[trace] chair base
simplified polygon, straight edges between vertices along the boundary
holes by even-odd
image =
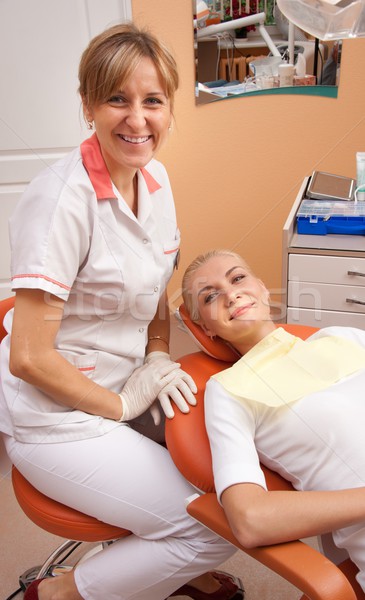
[[[19,584],[22,591],[25,592],[26,590],[29,586],[37,577],[38,573],[41,568],[41,566],[36,566],[29,569],[19,576]]]
[[[50,555],[42,565],[36,566],[29,569],[19,576],[19,584],[23,592],[27,589],[32,582],[37,579],[41,579],[47,577],[54,577],[60,575],[73,569],[75,565],[80,563],[90,556],[94,554],[113,542],[100,542],[86,552],[73,564],[65,564],[64,562],[83,542],[71,540],[66,540]]]
[[[70,540],[67,540],[60,545],[46,560],[42,565],[32,567],[19,576],[19,585],[24,592],[34,580],[57,575],[62,571],[63,572],[71,569],[73,567],[62,564],[63,562],[82,542]]]

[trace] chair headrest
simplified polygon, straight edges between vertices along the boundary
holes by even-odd
[[[184,328],[193,339],[199,348],[212,357],[222,361],[231,363],[236,361],[240,356],[236,350],[219,337],[211,338],[206,334],[200,326],[191,320],[184,303],[183,302],[176,311],[176,316]]]

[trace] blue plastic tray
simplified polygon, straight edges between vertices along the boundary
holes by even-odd
[[[297,230],[299,234],[325,235],[330,234],[359,235],[365,235],[365,202],[341,201],[324,201],[304,199],[301,204],[297,213]]]
[[[323,235],[332,234],[357,235],[365,235],[365,217],[350,217],[332,216],[328,218],[318,217],[319,216],[305,217],[299,216],[297,219],[297,232],[300,234]]]

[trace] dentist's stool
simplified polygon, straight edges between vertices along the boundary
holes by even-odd
[[[83,542],[99,543],[104,546],[116,539],[130,535],[129,531],[100,521],[49,498],[40,492],[29,483],[17,469],[12,467],[12,482],[15,495],[20,506],[29,519],[46,531],[66,539],[45,561],[41,566],[32,568],[20,576],[20,585],[24,589],[35,579],[40,579],[48,574],[56,574],[62,569],[68,568],[64,565],[60,566],[57,561],[61,561],[72,552]]]
[[[24,591],[33,580],[42,578],[51,573],[56,574],[61,569],[67,568],[62,561],[83,542],[99,543],[104,546],[116,539],[131,535],[129,531],[100,521],[49,498],[40,492],[29,483],[17,469],[12,467],[12,482],[15,495],[20,506],[29,519],[43,529],[52,534],[65,538],[64,542],[49,556],[41,566],[31,568],[19,577],[20,585]],[[14,297],[0,301],[0,341],[7,334],[3,326],[4,315],[14,306]],[[61,561],[62,567],[58,566]]]

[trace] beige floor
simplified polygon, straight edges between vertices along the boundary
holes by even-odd
[[[1,567],[0,578],[0,600],[4,600],[19,587],[18,581],[19,575],[31,567],[41,564],[62,540],[41,530],[26,517],[18,505],[13,493],[10,479],[5,474],[7,469],[4,461],[0,466],[0,471],[3,475],[0,480],[0,563]],[[241,552],[237,552],[228,562],[222,565],[223,569],[241,577],[244,583],[247,600],[297,600],[302,596],[296,589],[281,578]],[[196,347],[188,340],[186,335],[174,330],[172,353],[175,357],[191,351],[195,351]],[[15,599],[22,598],[22,593],[18,594]],[[0,464],[3,456],[0,447]]]

